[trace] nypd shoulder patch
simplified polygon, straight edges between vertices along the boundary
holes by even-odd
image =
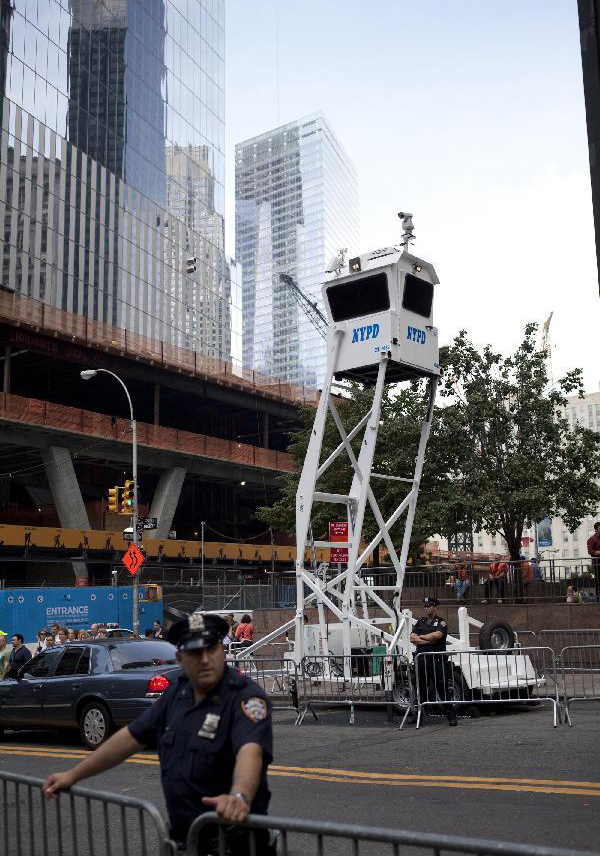
[[[254,722],[258,722],[267,718],[268,711],[266,701],[259,697],[252,697],[241,701],[241,708],[244,715]]]

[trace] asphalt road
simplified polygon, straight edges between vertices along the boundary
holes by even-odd
[[[320,712],[318,723],[308,719],[298,728],[287,712],[276,713],[275,737],[276,757],[270,773],[271,814],[374,825],[427,832],[448,833],[594,851],[600,851],[600,706],[590,703],[573,708],[573,727],[553,727],[550,707],[519,708],[474,720],[461,718],[457,728],[449,728],[443,718],[417,732],[410,724],[401,731],[380,712],[357,710],[356,725],[348,725],[347,711]],[[68,767],[85,754],[76,734],[19,732],[6,735],[0,746],[0,770],[42,777]],[[146,751],[119,767],[85,783],[100,789],[151,800],[164,810],[156,755]],[[345,852],[338,844],[327,849],[327,853]]]

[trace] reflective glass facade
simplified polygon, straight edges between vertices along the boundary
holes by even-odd
[[[236,255],[242,266],[243,306],[243,365],[290,382],[318,386],[325,374],[326,355],[325,342],[298,305],[289,289],[279,278],[280,272],[292,276],[304,294],[323,309],[321,291],[326,265],[340,248],[348,248],[351,254],[359,251],[359,221],[357,180],[354,168],[323,115],[315,114],[236,145]]]
[[[239,291],[239,266],[228,261],[224,253],[224,0],[14,0],[13,5],[1,1],[0,44],[1,129],[0,134],[0,218],[2,287],[61,309],[226,360],[241,352],[241,307],[232,303]]]

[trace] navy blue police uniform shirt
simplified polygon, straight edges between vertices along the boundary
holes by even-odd
[[[252,813],[266,814],[270,798],[267,782],[267,768],[273,758],[271,705],[264,691],[251,680],[226,666],[222,679],[204,699],[195,704],[193,688],[184,675],[128,727],[135,740],[146,746],[157,746],[160,760],[161,779],[171,825],[171,834],[177,841],[185,841],[190,825],[198,815],[211,809],[201,804],[202,797],[230,793],[237,752],[247,743],[259,744],[263,751],[263,766],[260,783],[251,808]]]
[[[421,653],[435,651],[445,651],[448,631],[447,624],[443,619],[436,615],[430,620],[425,617],[419,618],[413,628],[413,632],[419,635],[426,635],[435,632],[442,632],[443,636],[439,639],[435,641],[417,646],[416,654]]]

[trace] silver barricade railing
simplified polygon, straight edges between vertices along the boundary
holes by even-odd
[[[593,856],[593,853],[494,840],[365,826],[250,814],[244,824],[236,826],[236,831],[246,831],[246,846],[243,852],[253,856],[264,856],[275,851],[264,846],[268,835],[278,834],[278,852],[283,856],[319,856],[331,852],[351,853],[355,856],[387,856],[398,856],[402,848],[413,848],[424,856],[436,856],[445,851],[476,856]],[[226,824],[213,812],[199,816],[192,824],[187,841],[187,856],[198,856],[205,851],[207,836],[213,846],[210,851],[215,856],[228,855]],[[334,847],[327,839],[343,840],[344,844]]]
[[[370,653],[349,655],[305,656],[298,668],[300,694],[304,702],[304,708],[299,723],[303,722],[306,713],[310,711],[316,720],[315,708],[319,706],[326,707],[345,706],[350,708],[349,723],[354,724],[356,706],[380,706],[389,708],[398,707],[404,712],[401,728],[416,701],[409,663],[403,655],[390,655],[383,652],[379,654]]]
[[[565,646],[559,654],[559,669],[562,683],[561,692],[566,722],[571,726],[570,704],[575,701],[600,700],[600,645]]]
[[[19,856],[113,856],[171,856],[176,852],[176,845],[170,840],[165,820],[156,806],[146,800],[75,786],[52,801],[46,799],[41,790],[44,780],[14,773],[0,771],[0,831],[1,853]]]
[[[419,726],[426,707],[439,706],[442,712],[450,719],[463,707],[493,703],[547,702],[553,706],[553,723],[555,728],[560,720],[560,708],[556,664],[553,651],[549,648],[536,647],[522,648],[467,651],[416,652],[415,667],[418,712],[417,727]]]
[[[294,710],[297,717],[297,724],[301,714],[301,701],[299,697],[299,684],[296,664],[291,657],[287,658],[277,657],[269,658],[265,657],[259,658],[253,656],[248,658],[234,659],[228,659],[227,664],[231,667],[238,670],[259,685],[264,691],[271,702],[273,710]]]
[[[540,644],[545,647],[551,647],[557,657],[565,647],[576,647],[600,645],[600,628],[566,628],[562,629],[542,629],[539,634]]]

